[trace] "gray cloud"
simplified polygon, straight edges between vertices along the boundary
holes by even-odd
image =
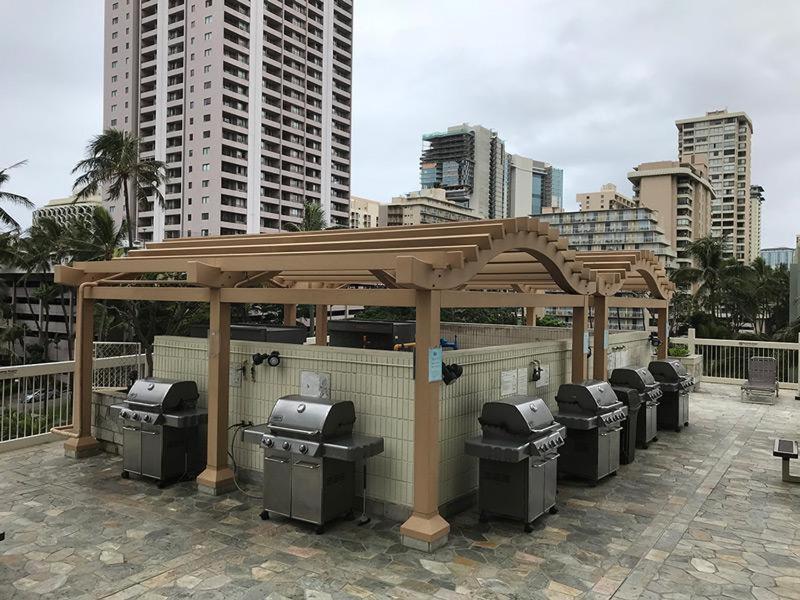
[[[497,129],[513,151],[559,165],[566,169],[565,190],[568,206],[578,191],[594,190],[609,180],[629,192],[626,172],[638,162],[676,157],[675,120],[721,107],[748,112],[755,124],[753,181],[765,186],[764,246],[791,244],[800,224],[787,218],[800,198],[791,177],[800,159],[800,135],[800,62],[800,4],[791,0],[756,3],[749,0],[605,0],[544,0],[355,0],[352,193],[382,200],[417,188],[420,134],[466,121]],[[72,177],[68,172],[81,155],[87,139],[101,128],[102,60],[102,3],[97,0],[5,0],[0,15],[0,166],[28,158],[31,164],[14,172],[11,189],[40,202],[69,193]]]

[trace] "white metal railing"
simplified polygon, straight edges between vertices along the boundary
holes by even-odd
[[[54,427],[70,426],[72,419],[72,401],[74,361],[57,362],[0,367],[0,443],[47,433]],[[96,341],[93,364],[93,387],[110,387],[125,388],[132,370],[142,372],[144,362],[139,343],[113,344]],[[114,352],[127,352],[123,354],[112,355]]]
[[[748,361],[751,357],[762,356],[776,358],[779,387],[794,389],[798,387],[800,372],[800,336],[797,342],[778,342],[697,338],[694,329],[690,329],[688,337],[678,338],[670,338],[671,343],[687,346],[690,354],[700,354],[703,358],[703,379],[710,382],[729,383],[743,383],[747,378]]]

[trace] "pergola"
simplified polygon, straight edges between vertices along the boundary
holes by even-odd
[[[232,303],[283,303],[285,323],[294,324],[297,304],[317,305],[317,315],[326,315],[329,305],[416,307],[416,342],[414,398],[414,435],[413,514],[401,527],[402,534],[431,545],[448,534],[449,524],[438,514],[439,418],[439,381],[428,381],[428,350],[439,346],[441,307],[526,307],[530,325],[535,307],[572,307],[572,381],[585,380],[588,368],[588,312],[594,306],[594,375],[606,377],[608,307],[646,307],[658,315],[659,357],[666,357],[667,308],[673,289],[660,262],[648,251],[572,252],[556,229],[534,218],[524,218],[404,227],[176,239],[147,245],[146,249],[132,251],[125,257],[108,261],[82,262],[56,268],[56,282],[78,287],[73,427],[65,444],[67,454],[76,457],[94,452],[98,443],[91,435],[93,304],[98,299],[208,302],[211,308],[208,341],[208,454],[206,470],[197,478],[199,488],[212,494],[229,490],[233,477],[226,454],[228,420],[230,309]],[[319,319],[316,344],[327,344],[327,320]],[[648,296],[616,296],[620,292],[642,292]]]

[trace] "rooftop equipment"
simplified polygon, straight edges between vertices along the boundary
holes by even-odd
[[[681,362],[676,359],[650,361],[648,368],[656,381],[660,383],[663,394],[658,411],[658,429],[671,429],[678,432],[685,426],[689,426],[689,413],[688,396],[694,386],[694,378],[689,375]]]
[[[639,397],[639,412],[635,426],[632,425],[631,408],[630,403],[628,418],[629,424],[628,429],[635,432],[635,443],[637,447],[646,449],[651,441],[657,440],[657,416],[659,400],[662,396],[660,384],[656,382],[652,375],[646,367],[622,367],[613,370],[609,381],[619,397],[622,390],[629,390]]]

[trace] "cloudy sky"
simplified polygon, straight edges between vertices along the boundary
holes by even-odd
[[[352,193],[384,201],[417,188],[420,134],[463,122],[479,123],[499,131],[509,150],[565,168],[565,204],[572,207],[576,192],[593,191],[608,181],[630,193],[626,173],[638,162],[676,158],[675,120],[719,108],[747,111],[754,123],[753,181],[765,187],[763,246],[789,245],[800,230],[796,209],[800,199],[800,187],[792,181],[800,166],[800,1],[754,2],[750,0],[583,0],[355,0]],[[30,164],[14,171],[9,190],[27,195],[39,203],[70,193],[71,170],[89,137],[101,127],[102,61],[102,0],[3,0],[0,27],[0,167],[27,158]]]

